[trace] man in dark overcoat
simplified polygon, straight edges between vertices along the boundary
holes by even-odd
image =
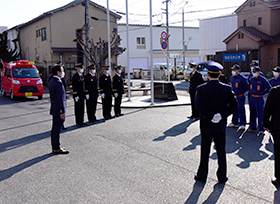
[[[111,112],[112,106],[112,95],[113,93],[112,88],[112,84],[110,74],[109,66],[103,66],[102,68],[103,72],[99,79],[100,95],[101,93],[102,102],[103,116],[105,120],[107,120],[112,118]]]
[[[272,135],[274,143],[274,147],[275,173],[274,171],[275,178],[272,179],[272,183],[277,186],[280,186],[280,128],[279,130],[280,124],[280,85],[272,88],[271,89],[267,98],[264,110],[263,122],[263,126],[265,130],[270,132]]]
[[[213,138],[215,145],[216,149],[218,158],[218,166],[217,175],[219,183],[225,183],[228,179],[226,175],[227,168],[226,167],[225,137],[227,117],[233,113],[237,109],[238,105],[237,99],[234,95],[230,86],[219,81],[219,77],[223,68],[221,64],[212,61],[208,63],[207,62],[206,67],[208,71],[208,75],[209,81],[197,87],[197,92],[195,102],[200,115],[201,144],[201,151],[200,164],[195,179],[202,182],[206,182],[207,177],[208,173],[208,164],[211,144]]]
[[[75,117],[76,124],[79,128],[80,127],[87,124],[84,123],[84,112],[85,94],[85,88],[83,72],[84,72],[83,65],[84,64],[78,63],[80,64],[76,64],[75,67],[77,71],[75,75],[74,75],[72,79],[73,97],[74,101]]]
[[[121,108],[122,96],[124,93],[124,87],[123,80],[121,76],[121,66],[116,66],[115,69],[116,73],[114,77],[113,78],[113,89],[115,100],[114,108],[115,116],[118,117],[124,115],[121,112]]]
[[[195,120],[199,119],[199,113],[195,106],[195,98],[196,90],[197,86],[198,86],[204,83],[204,81],[202,77],[202,74],[196,70],[197,63],[191,62],[189,64],[191,70],[190,79],[189,91],[191,102],[191,108],[192,114],[187,118],[197,119]]]
[[[93,122],[97,121],[96,116],[96,109],[97,105],[98,91],[97,80],[95,74],[96,74],[95,65],[90,65],[88,68],[89,72],[85,77],[85,90],[86,104],[88,120],[89,122]]]

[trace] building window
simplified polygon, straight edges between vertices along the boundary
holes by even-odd
[[[255,2],[251,2],[250,4],[250,8],[251,7],[255,6]]]
[[[69,62],[68,62],[64,65],[66,65],[66,69],[73,70],[75,69],[75,63]]]
[[[242,32],[241,37],[242,38],[244,38],[244,34]]]
[[[240,39],[241,38],[241,34],[239,33],[238,35],[238,39]]]
[[[46,32],[46,28],[42,28],[41,30],[42,40],[43,41],[47,39]]]
[[[137,37],[136,39],[137,49],[146,49],[146,46],[145,37]]]
[[[244,20],[243,22],[243,26],[246,27],[247,21],[248,20]]]
[[[258,25],[262,25],[262,17],[261,17],[259,18],[258,19]]]

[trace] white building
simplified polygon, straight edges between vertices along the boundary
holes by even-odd
[[[200,46],[199,49],[199,53],[202,57],[203,62],[204,61],[209,60],[213,60],[214,58],[215,53],[221,51],[225,51],[226,49],[226,44],[222,41],[225,39],[232,33],[237,29],[237,15],[233,15],[223,16],[214,18],[204,19],[199,21],[199,42]]]
[[[129,39],[130,71],[131,73],[133,70],[133,68],[138,68],[140,67],[144,69],[150,67],[149,63],[150,53],[150,25],[129,25]],[[185,58],[186,64],[190,61],[200,61],[199,50],[199,27],[185,27],[185,46],[186,51],[185,54]],[[182,27],[169,26],[169,33],[170,34],[169,41],[169,46],[170,58],[169,63],[174,65],[174,59],[171,57],[175,55],[182,57],[176,59],[176,64],[181,65],[183,61],[183,53],[182,32],[183,34]],[[166,30],[166,26],[153,26],[153,57],[154,55],[153,63],[166,63],[166,57],[163,52],[161,46],[161,33]],[[120,47],[127,47],[126,28],[126,24],[118,24],[118,33],[122,39]],[[118,64],[125,66],[127,65],[127,50],[123,54],[118,57]]]

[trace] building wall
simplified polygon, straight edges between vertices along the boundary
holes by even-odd
[[[236,50],[240,49],[244,50],[247,49],[249,50],[254,49],[258,49],[259,47],[259,43],[254,40],[246,35],[247,34],[243,34],[244,36],[244,38],[238,38],[238,35],[234,36],[228,43],[227,42],[226,49],[230,51],[231,50]]]
[[[200,20],[199,23],[199,36],[200,46],[199,48],[200,54],[203,58],[203,60],[207,60],[207,55],[215,55],[216,52],[222,51],[226,50],[226,44],[222,42],[226,38],[233,32],[237,29],[237,16],[235,15],[228,15],[230,16],[226,16],[208,19]]]
[[[139,67],[146,68],[144,69],[150,68],[150,27],[146,25],[129,25],[129,44],[130,66],[130,72],[132,72],[134,68]],[[185,39],[187,47],[186,56],[186,63],[188,63],[187,59],[199,59],[199,28],[191,28],[185,27]],[[166,31],[166,27],[153,27],[153,49],[154,63],[158,63],[162,62],[166,63],[166,57],[162,51],[161,44],[161,32]],[[169,27],[169,34],[171,35],[169,39],[169,49],[170,53],[180,53],[182,57],[183,48],[182,39],[182,27]],[[122,40],[120,47],[127,47],[126,29],[126,25],[118,25],[118,32]],[[123,54],[118,57],[118,62],[120,65],[127,66],[127,50]],[[145,46],[142,47],[142,49],[137,48],[137,37],[145,38]],[[182,63],[183,57],[177,59],[177,64]],[[175,60],[170,58],[169,63],[173,65]]]
[[[247,22],[247,26],[251,26],[259,30],[264,33],[268,34],[269,35],[274,35],[280,32],[279,27],[279,11],[274,11],[272,12],[270,8],[264,3],[260,0],[256,1],[257,0],[250,0],[246,5],[239,13],[238,11],[238,27],[243,26],[244,26],[244,20],[248,21]],[[258,25],[258,18],[262,18],[262,25]],[[254,4],[251,3],[255,2],[255,7]]]

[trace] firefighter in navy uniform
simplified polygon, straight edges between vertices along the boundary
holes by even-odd
[[[73,77],[72,80],[73,98],[74,99],[75,117],[76,125],[79,127],[86,125],[84,122],[84,102],[85,98],[84,87],[84,78],[83,74],[84,70],[83,68],[83,64],[80,63],[75,65],[77,72]]]
[[[208,164],[211,145],[212,139],[214,140],[218,158],[218,166],[217,175],[219,183],[225,183],[227,180],[227,176],[225,144],[227,117],[235,111],[238,107],[238,103],[230,86],[219,81],[219,77],[224,66],[216,62],[210,62],[206,64],[209,81],[197,87],[197,92],[196,96],[195,101],[196,106],[200,114],[201,145],[200,165],[196,175],[195,179],[202,182],[206,182],[208,173]]]
[[[95,65],[90,65],[88,68],[89,72],[85,77],[85,90],[86,104],[88,120],[89,122],[93,122],[97,121],[96,116],[96,109],[97,105],[98,91],[97,80],[95,75],[96,71],[95,69],[96,69]]]
[[[99,79],[100,95],[101,93],[102,102],[103,116],[105,120],[111,119],[112,117],[111,113],[112,103],[112,93],[113,95],[111,79],[110,75],[109,66],[103,66],[102,68],[103,72]]]
[[[269,83],[270,83],[272,87],[280,85],[280,76],[279,78],[280,71],[280,67],[278,66],[274,68],[273,71],[273,76],[275,76],[271,79],[270,79]]]
[[[195,120],[199,119],[199,113],[195,106],[195,100],[196,90],[197,86],[198,86],[204,83],[204,81],[200,72],[199,73],[196,69],[197,64],[192,62],[190,62],[189,65],[191,70],[190,79],[189,92],[191,100],[191,106],[192,112],[191,116],[188,116],[188,118],[197,119]]]
[[[122,100],[122,96],[124,93],[124,87],[123,80],[120,74],[121,74],[121,66],[116,66],[115,68],[116,72],[115,76],[113,78],[113,89],[115,100],[114,110],[115,114],[116,117],[124,115],[121,112],[121,107],[120,107]]]
[[[250,98],[249,102],[250,108],[250,126],[248,130],[250,132],[256,132],[257,128],[256,121],[258,118],[258,125],[259,131],[258,135],[264,135],[263,121],[264,101],[263,96],[270,91],[271,87],[271,86],[265,77],[262,77],[260,68],[256,66],[253,70],[253,76],[250,80],[249,78],[250,92]]]

